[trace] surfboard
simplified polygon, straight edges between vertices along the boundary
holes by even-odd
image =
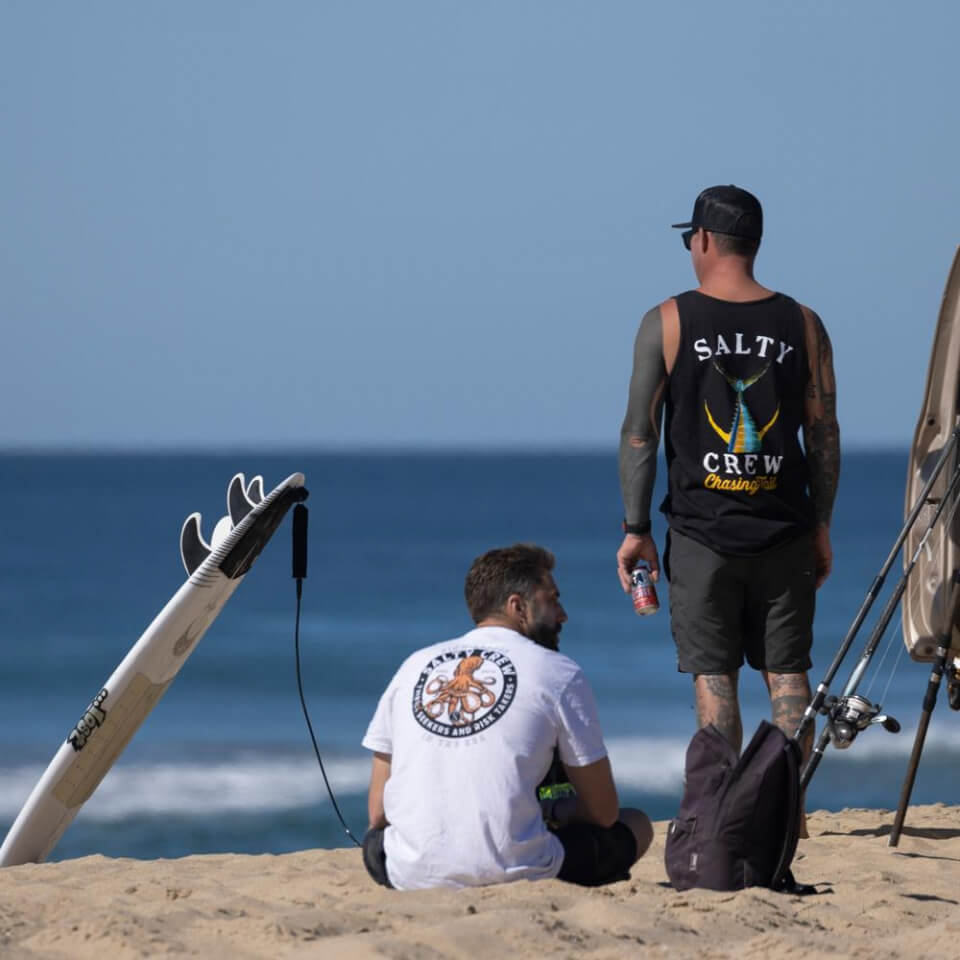
[[[939,522],[921,551],[903,602],[903,638],[912,659],[922,662],[934,660],[941,637],[950,637],[950,655],[960,656],[960,513],[948,503]],[[960,420],[960,251],[958,247],[947,281],[933,342],[922,408],[915,432],[908,469],[905,499],[905,516],[911,511],[940,454]],[[935,511],[943,498],[959,460],[956,448],[939,476],[904,545],[904,563],[915,553]]]
[[[44,860],[92,794],[175,677],[271,537],[291,505],[306,498],[303,473],[294,473],[264,496],[260,476],[246,484],[242,473],[235,476],[227,489],[227,515],[218,522],[208,543],[201,534],[201,514],[192,513],[182,525],[180,546],[187,579],[158,614],[87,706],[28,798],[0,848],[0,867]]]

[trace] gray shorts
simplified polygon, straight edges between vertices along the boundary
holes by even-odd
[[[815,608],[815,561],[812,534],[805,534],[764,554],[753,556],[723,555],[692,539],[671,530],[665,559],[670,585],[671,626],[678,654],[678,670],[694,674],[726,674],[739,669],[745,660],[755,669],[781,673],[803,673],[811,667],[812,628]]]

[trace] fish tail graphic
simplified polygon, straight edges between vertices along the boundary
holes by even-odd
[[[758,440],[761,441],[778,419],[780,410],[780,405],[778,404],[777,408],[770,420],[758,433]]]
[[[762,448],[762,438],[779,417],[779,404],[773,417],[763,429],[758,432],[755,421],[744,402],[744,392],[763,377],[770,367],[769,362],[756,374],[746,379],[737,378],[726,372],[720,364],[714,361],[713,366],[724,378],[735,394],[734,413],[729,434],[721,431],[707,409],[707,415],[712,427],[727,443],[728,452],[737,453],[758,453]]]
[[[745,412],[739,394],[734,407],[734,412],[730,430],[728,444],[727,448],[728,452],[739,452],[742,445],[743,413]]]
[[[731,434],[721,429],[713,417],[708,406],[706,401],[704,401],[704,408],[709,423],[712,428],[724,442],[729,444]]]
[[[732,452],[745,453],[758,453],[761,449],[761,439],[758,433],[755,422],[747,407],[741,400],[739,405],[737,434],[736,439],[736,449]]]
[[[713,361],[713,366],[724,378],[732,388],[740,394],[762,378],[770,368],[769,362],[757,373],[745,379],[741,379],[733,376],[723,369],[723,368],[717,361]]]

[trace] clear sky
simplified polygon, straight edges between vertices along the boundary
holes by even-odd
[[[960,231],[960,136],[956,56],[960,3],[785,0],[668,3],[541,0],[362,0],[287,2],[1,0],[0,7],[0,322],[3,330],[0,447],[615,447],[624,406],[633,335],[646,308],[695,283],[673,222],[687,218],[698,190],[730,181],[756,192],[765,205],[766,231],[757,278],[817,308],[834,340],[842,436],[849,445],[908,447],[919,408],[937,309]]]

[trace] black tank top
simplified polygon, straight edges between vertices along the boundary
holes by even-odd
[[[795,300],[778,293],[762,300],[742,303],[719,300],[693,290],[676,296],[680,325],[679,348],[666,393],[665,450],[668,467],[668,494],[662,506],[671,528],[724,553],[755,555],[794,538],[812,527],[807,463],[798,438],[804,415],[804,396],[809,377],[803,314]]]

